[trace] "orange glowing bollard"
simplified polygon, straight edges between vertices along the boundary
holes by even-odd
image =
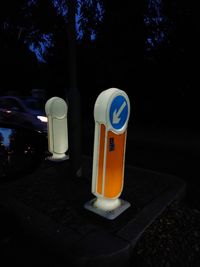
[[[130,103],[127,94],[123,91],[115,88],[111,88],[102,92],[98,97],[96,101],[94,110],[95,126],[94,151],[93,156],[92,192],[96,197],[96,198],[86,203],[85,208],[109,219],[114,219],[131,205],[129,202],[119,199],[119,197],[123,189],[124,177],[124,168],[125,156],[126,140],[128,120],[130,115]]]

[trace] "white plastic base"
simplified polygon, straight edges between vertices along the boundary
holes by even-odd
[[[107,211],[113,210],[117,208],[121,205],[121,200],[119,198],[115,199],[109,199],[101,198],[97,198],[94,202],[93,204],[95,208],[101,209]]]
[[[87,209],[107,219],[112,220],[119,216],[122,213],[128,208],[131,206],[130,203],[124,200],[118,198],[113,200],[111,199],[96,198],[89,201],[83,206]]]
[[[50,161],[59,162],[69,159],[69,156],[64,153],[65,154],[61,154],[53,153],[53,155],[46,158],[46,159]]]

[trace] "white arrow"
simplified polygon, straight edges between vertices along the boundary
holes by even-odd
[[[126,102],[125,100],[121,106],[117,112],[117,110],[116,108],[113,114],[113,118],[112,123],[114,124],[118,124],[119,123],[121,119],[120,116],[122,112],[126,106]]]

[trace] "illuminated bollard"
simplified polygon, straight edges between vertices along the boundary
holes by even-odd
[[[68,159],[68,157],[65,153],[68,149],[68,131],[67,118],[67,114],[68,108],[66,102],[61,98],[57,97],[53,97],[47,101],[45,106],[45,110],[48,120],[47,124],[48,136],[48,148],[50,153],[51,151],[52,155],[53,156],[48,157],[48,160],[55,161],[62,161]]]
[[[85,208],[98,214],[108,219],[114,219],[129,207],[130,203],[119,198],[123,189],[124,177],[124,166],[126,142],[127,128],[130,112],[130,103],[127,94],[123,91],[115,88],[111,88],[102,92],[97,98],[94,109],[95,129],[93,161],[92,188],[92,192],[96,197],[96,198],[86,203]]]

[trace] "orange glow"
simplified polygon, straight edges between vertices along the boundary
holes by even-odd
[[[108,198],[115,198],[119,196],[121,192],[123,187],[124,171],[124,159],[126,136],[126,131],[122,134],[118,135],[109,130],[108,135],[107,141],[106,158],[106,168],[105,179],[104,196]]]

